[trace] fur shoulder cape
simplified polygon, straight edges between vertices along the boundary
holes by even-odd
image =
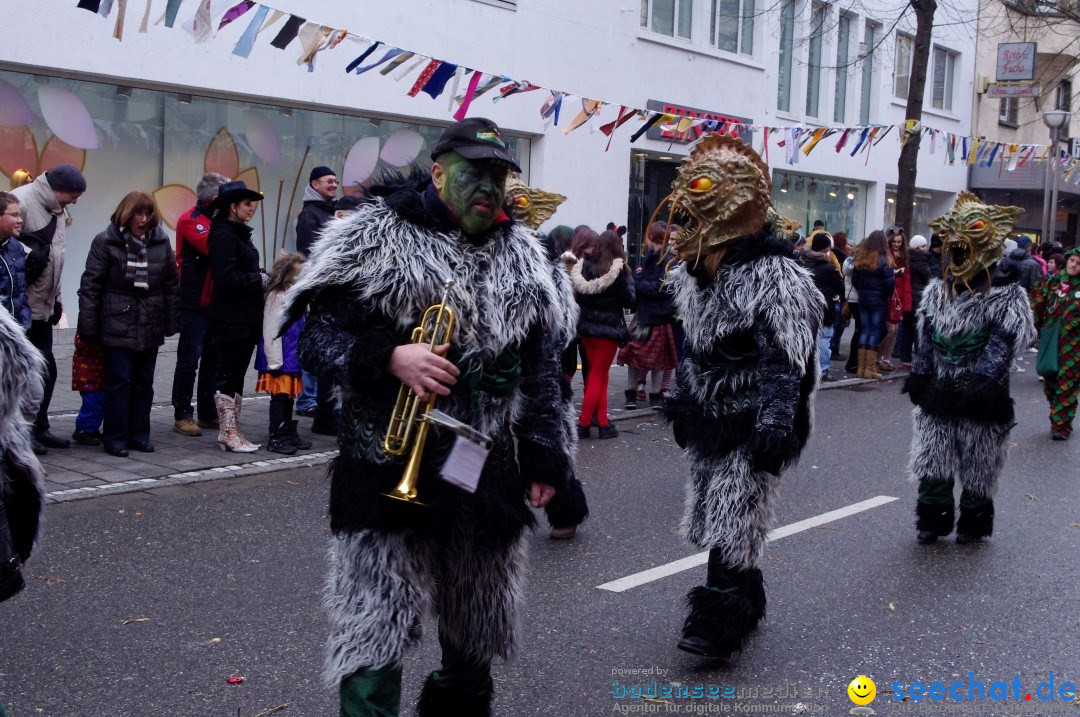
[[[942,280],[936,279],[928,283],[918,310],[918,318],[921,332],[926,322],[930,322],[934,330],[948,336],[954,336],[988,327],[998,328],[1011,340],[1014,355],[1023,351],[1036,339],[1033,316],[1026,291],[1018,284],[1010,284],[991,288],[987,291],[964,291],[953,297],[945,297],[946,287]]]
[[[488,242],[475,247],[464,240],[458,230],[443,231],[407,220],[381,196],[346,218],[331,220],[323,230],[299,278],[287,295],[282,326],[290,324],[318,291],[329,288],[345,289],[361,304],[391,319],[398,329],[407,331],[417,324],[425,309],[441,300],[446,280],[454,281],[447,300],[457,317],[453,343],[462,349],[462,359],[492,359],[508,346],[523,342],[531,328],[538,323],[563,346],[572,338],[576,323],[576,309],[565,270],[549,261],[537,236],[521,224],[511,223],[493,231]]]

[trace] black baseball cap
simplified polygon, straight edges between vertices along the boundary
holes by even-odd
[[[485,118],[467,118],[446,128],[431,154],[432,161],[437,161],[438,157],[448,151],[452,151],[469,160],[480,160],[485,159],[503,163],[520,174],[521,169],[510,153],[498,127],[493,121]]]

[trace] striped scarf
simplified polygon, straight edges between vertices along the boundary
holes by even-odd
[[[125,277],[136,289],[149,290],[148,276],[147,241],[136,238],[129,232],[125,230],[124,235],[127,247],[127,259]]]

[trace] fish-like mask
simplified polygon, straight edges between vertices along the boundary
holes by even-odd
[[[538,228],[554,214],[559,205],[565,201],[566,197],[562,195],[527,186],[516,175],[507,178],[506,187],[506,205],[510,208],[513,218],[534,230]]]
[[[928,223],[942,239],[942,250],[948,261],[945,271],[946,280],[952,286],[965,285],[978,275],[989,269],[1002,258],[1004,251],[1003,243],[1013,228],[1017,219],[1025,210],[1012,206],[985,205],[972,193],[964,192],[959,195],[953,208],[948,213]]]

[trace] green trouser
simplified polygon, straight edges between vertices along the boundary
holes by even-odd
[[[919,480],[918,498],[919,502],[934,505],[954,505],[954,479],[950,477],[943,480],[939,479],[923,478]],[[960,506],[962,510],[976,510],[992,502],[991,498],[987,496],[976,496],[966,488],[961,491]]]
[[[363,668],[343,679],[339,688],[341,698],[340,717],[396,717],[399,713],[400,705],[402,670],[400,665],[375,669]],[[439,690],[454,694],[479,694],[491,691],[490,660],[479,661],[469,656],[448,641],[440,629],[439,640],[442,651],[442,667],[431,674],[431,679]]]

